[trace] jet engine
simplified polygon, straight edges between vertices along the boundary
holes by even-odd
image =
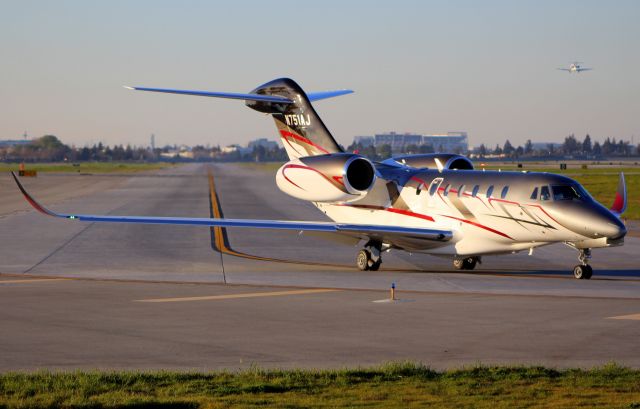
[[[316,202],[351,202],[363,198],[372,188],[376,179],[376,172],[374,166],[368,159],[356,154],[337,153],[325,155],[304,157],[287,162],[277,171],[276,182],[280,190],[296,198]]]
[[[442,165],[444,169],[473,170],[474,168],[472,162],[465,156],[457,154],[435,153],[433,154],[421,154],[400,156],[391,158],[390,160],[406,166],[417,168],[426,168],[435,169],[438,167],[435,160],[438,159]]]

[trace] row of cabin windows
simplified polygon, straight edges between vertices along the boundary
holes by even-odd
[[[533,201],[538,199],[538,190],[540,193],[539,197],[541,201],[547,201],[552,200],[556,201],[567,200],[574,200],[585,201],[590,200],[589,194],[580,185],[574,184],[576,185],[554,185],[550,186],[544,185],[539,188],[535,187],[530,197]]]
[[[439,185],[438,183],[432,183],[431,187],[429,191],[430,196],[434,195],[438,189]],[[500,197],[501,199],[505,199],[509,190],[509,186],[503,186]],[[471,197],[476,197],[480,189],[480,185],[475,185],[472,190]],[[486,193],[486,197],[492,197],[494,190],[494,186],[492,185],[488,187]],[[457,196],[461,197],[464,193],[465,185],[459,185],[457,192]],[[451,186],[450,184],[447,184],[444,189],[443,195],[448,196]],[[415,193],[419,194],[419,188]]]

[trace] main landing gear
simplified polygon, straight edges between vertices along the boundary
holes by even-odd
[[[382,245],[376,242],[368,242],[363,249],[358,252],[356,259],[356,264],[359,270],[364,271],[377,271],[382,263],[381,257]]]
[[[459,259],[458,258],[454,259],[453,264],[454,268],[458,269],[459,270],[473,270],[475,267],[477,263],[481,263],[481,261],[480,257],[472,256],[474,257],[470,257]]]
[[[591,266],[587,262],[591,257],[591,249],[579,249],[579,256],[578,258],[581,264],[575,266],[573,272],[575,279],[591,279],[593,271]]]

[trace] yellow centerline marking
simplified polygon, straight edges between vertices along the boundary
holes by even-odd
[[[337,289],[309,289],[305,290],[278,291],[272,292],[244,293],[223,295],[205,296],[186,297],[174,298],[167,298],[149,299],[133,300],[139,302],[155,303],[170,302],[200,301],[207,300],[220,300],[244,298],[267,297],[282,296],[295,295],[308,294],[323,293],[341,291]]]
[[[625,315],[620,316],[608,317],[608,319],[625,320],[640,320],[640,313],[635,314]]]
[[[0,284],[10,284],[25,283],[38,282],[59,281],[66,281],[69,279],[59,278],[53,278],[49,279],[30,279],[8,280],[0,280]]]

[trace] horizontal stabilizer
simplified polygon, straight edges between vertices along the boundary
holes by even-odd
[[[346,89],[344,90],[327,91],[321,92],[315,92],[307,93],[307,97],[311,102],[324,99],[340,96],[353,93],[355,91]]]
[[[164,89],[160,88],[133,87],[125,86],[125,88],[134,90],[176,94],[223,98],[232,99],[248,100],[253,101],[278,103],[287,104],[292,104],[293,101],[284,97],[273,95],[244,94],[240,93],[215,92],[191,90]]]

